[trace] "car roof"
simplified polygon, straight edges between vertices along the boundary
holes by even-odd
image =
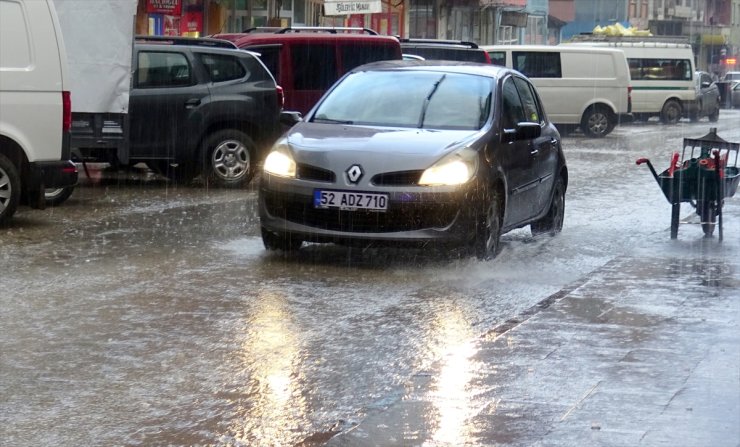
[[[359,43],[360,42],[368,42],[393,45],[397,47],[398,43],[396,37],[368,34],[335,33],[323,32],[296,32],[286,33],[264,32],[252,32],[246,33],[217,34],[211,37],[231,41],[239,47],[248,45],[269,44],[284,42],[329,42],[339,41]]]
[[[493,78],[500,78],[509,73],[516,73],[523,77],[520,73],[505,67],[481,63],[455,61],[437,60],[387,60],[365,64],[350,71],[353,72],[376,71],[411,71],[415,70],[420,71],[436,71],[448,73],[453,73],[477,75]]]

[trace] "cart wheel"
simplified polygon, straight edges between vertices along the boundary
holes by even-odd
[[[679,222],[680,210],[680,203],[672,204],[671,223],[671,239],[677,239]]]
[[[697,208],[697,213],[700,215],[702,224],[702,229],[706,237],[712,237],[715,228],[716,218],[716,205],[714,201],[705,201],[703,202],[699,202]]]

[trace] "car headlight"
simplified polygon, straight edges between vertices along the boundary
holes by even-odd
[[[478,167],[478,155],[476,151],[466,147],[465,149],[455,152],[443,158],[432,166],[424,171],[420,179],[419,184],[425,186],[456,185],[467,183],[475,174]]]
[[[266,158],[263,167],[264,171],[277,176],[293,178],[296,176],[296,164],[289,152],[286,144],[276,144]]]

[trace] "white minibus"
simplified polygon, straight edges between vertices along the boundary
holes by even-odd
[[[529,78],[537,88],[551,121],[562,131],[566,132],[578,126],[589,137],[603,137],[611,132],[623,116],[630,112],[630,85],[628,68],[623,52],[619,50],[538,45],[494,45],[482,47],[488,52],[493,64],[504,66],[518,70]]]
[[[694,58],[692,48],[688,43],[642,40],[629,40],[616,38],[596,41],[585,40],[562,43],[559,47],[583,47],[614,48],[621,49],[627,58],[633,91],[632,98],[632,113],[635,120],[645,120],[657,115],[664,124],[675,124],[684,114],[687,102],[695,101]]]

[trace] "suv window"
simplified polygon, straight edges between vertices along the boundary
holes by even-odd
[[[199,54],[198,56],[203,64],[206,68],[212,82],[221,82],[244,78],[247,74],[246,70],[239,60],[232,56],[217,54]]]
[[[337,79],[337,64],[334,46],[330,44],[297,44],[291,46],[291,54],[293,69],[293,88],[297,90],[327,90]]]
[[[513,68],[525,75],[531,78],[562,78],[560,54],[557,52],[534,52],[512,51],[513,64]]]
[[[185,54],[174,52],[163,52],[143,51],[138,54],[138,63],[135,77],[136,83],[136,87],[143,88],[166,87],[176,87],[192,85],[192,70]]]

